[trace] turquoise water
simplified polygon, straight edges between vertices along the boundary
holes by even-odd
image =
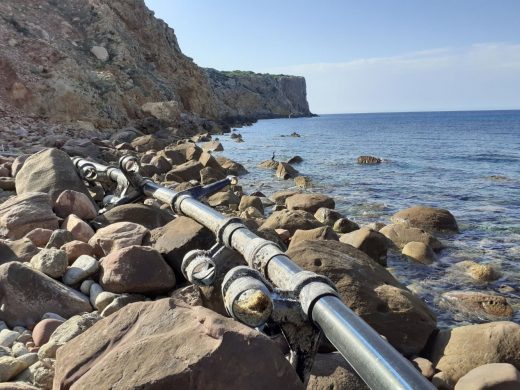
[[[349,218],[361,224],[376,222],[388,223],[391,215],[398,210],[419,204],[445,208],[454,213],[461,229],[461,234],[439,237],[449,247],[442,251],[436,264],[429,266],[412,263],[398,255],[392,255],[389,260],[389,270],[403,283],[412,287],[436,312],[441,326],[486,320],[472,316],[464,316],[439,307],[437,300],[440,293],[450,290],[469,290],[493,292],[503,291],[503,286],[511,286],[515,291],[503,293],[517,310],[520,297],[520,111],[483,111],[479,112],[448,112],[328,115],[310,118],[263,120],[249,127],[238,129],[245,142],[237,144],[226,135],[219,137],[225,148],[224,153],[243,164],[251,172],[240,180],[246,192],[259,190],[269,195],[276,191],[294,186],[294,182],[277,180],[272,171],[256,168],[257,163],[271,158],[274,151],[277,160],[282,161],[299,154],[305,161],[295,166],[301,174],[311,178],[314,186],[312,191],[330,194],[336,201],[336,208]],[[491,263],[503,273],[498,281],[487,284],[479,284],[452,271],[449,267],[460,260],[471,260],[481,263]],[[356,158],[361,155],[375,155],[385,160],[382,164],[370,166],[356,164]],[[287,137],[294,131],[300,134],[300,138]],[[514,320],[520,322],[518,313]]]

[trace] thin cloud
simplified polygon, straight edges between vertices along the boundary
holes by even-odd
[[[318,113],[353,112],[479,109],[520,109],[520,44],[502,43],[482,43],[463,48],[440,48],[387,57],[363,58],[341,63],[327,63],[305,64],[265,70],[270,72],[301,75],[306,77],[309,102],[312,110]]]

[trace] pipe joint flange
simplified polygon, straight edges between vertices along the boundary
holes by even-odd
[[[318,299],[324,296],[334,296],[339,297],[337,289],[333,282],[328,278],[310,271],[303,271],[293,276],[290,283],[292,291],[295,297],[298,297],[303,311],[305,315],[311,318],[312,308]]]
[[[244,257],[248,264],[265,275],[267,274],[266,269],[267,269],[267,265],[272,258],[278,255],[284,255],[283,251],[275,244],[271,241],[260,238],[254,238],[248,245],[244,253]]]
[[[271,296],[271,291],[269,283],[265,280],[259,272],[245,266],[239,266],[230,270],[226,275],[222,283],[222,293],[224,301],[224,305],[228,314],[237,320],[251,327],[256,327],[264,324],[271,316],[273,309],[273,302]]]
[[[211,286],[215,280],[216,272],[216,266],[214,262],[207,251],[199,250],[191,250],[184,257],[181,266],[181,271],[185,278],[195,285],[202,286]]]
[[[229,248],[232,248],[231,242],[231,238],[234,232],[239,229],[244,228],[245,226],[240,218],[230,218],[225,221],[219,228],[217,235],[217,240],[220,244],[225,246]]]

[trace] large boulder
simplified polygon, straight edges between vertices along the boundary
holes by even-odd
[[[429,233],[421,229],[413,227],[410,227],[404,224],[396,223],[398,224],[389,224],[380,229],[380,234],[381,233],[394,243],[397,248],[403,249],[405,245],[411,242],[421,242],[430,247],[436,252],[444,247],[440,241]]]
[[[134,139],[131,143],[132,147],[134,147],[136,151],[141,152],[145,152],[149,150],[158,150],[162,149],[167,145],[167,141],[159,139],[152,135],[144,135]]]
[[[220,166],[225,170],[228,175],[232,175],[239,176],[244,175],[248,173],[247,169],[241,164],[225,157],[223,156],[217,156],[216,159]]]
[[[134,246],[130,246],[110,253],[100,261],[101,268],[100,283],[105,290],[116,293],[154,293],[156,294],[169,291],[175,286],[175,277],[173,271],[163,258],[160,253],[150,247]]]
[[[314,218],[312,214],[303,210],[281,210],[272,213],[261,226],[260,229],[284,229],[289,231],[293,235],[297,229],[306,230],[317,228],[323,226],[320,222]]]
[[[16,177],[16,191],[19,196],[30,192],[41,192],[49,194],[54,203],[62,191],[67,190],[72,190],[83,193],[90,198],[90,195],[85,185],[77,173],[73,163],[67,153],[57,149],[45,149],[29,157],[21,168]]]
[[[296,194],[287,198],[285,202],[286,207],[290,210],[303,210],[313,214],[316,213],[319,208],[324,207],[334,210],[335,204],[334,200],[330,197],[326,195],[321,194],[305,193],[300,194]]]
[[[344,302],[378,332],[386,337],[391,344],[401,352],[406,355],[418,354],[424,347],[430,335],[436,327],[436,320],[426,304],[401,285],[387,270],[361,251],[351,246],[340,242],[314,240],[297,243],[287,251],[287,255],[303,268],[329,277],[335,284]]]
[[[340,242],[348,244],[364,252],[381,265],[386,266],[387,253],[389,246],[388,239],[382,234],[373,230],[364,227],[349,233],[345,234],[340,237]]]
[[[92,308],[87,297],[72,289],[67,287],[42,273],[17,262],[10,262],[0,266],[0,320],[4,321],[11,327],[20,325],[26,327],[36,324],[46,312],[52,312],[66,318],[82,312],[91,312]]]
[[[446,231],[458,232],[459,231],[457,223],[455,218],[448,210],[437,208],[422,206],[415,206],[400,211],[394,214],[391,218],[392,222],[397,223],[403,223],[413,227],[419,228],[429,232]]]
[[[131,203],[114,207],[105,213],[95,218],[91,223],[93,225],[98,229],[117,222],[132,222],[140,225],[150,230],[163,226],[174,219],[174,216],[166,211],[152,206],[135,203]]]
[[[432,248],[422,242],[412,242],[414,241],[408,243],[404,246],[402,250],[402,254],[415,261],[425,264],[431,264],[436,261],[436,257],[435,253]]]
[[[162,254],[170,266],[176,271],[176,275],[182,279],[181,265],[184,255],[189,251],[196,249],[208,249],[214,244],[215,239],[210,230],[190,218],[181,216],[177,218],[163,227],[161,236],[155,241],[154,248]]]
[[[485,364],[496,363],[509,363],[520,370],[520,325],[509,321],[500,321],[488,323],[463,326],[450,329],[441,330],[434,341],[430,359],[438,370],[442,371],[451,382],[455,383],[472,369]]]
[[[297,375],[276,344],[264,335],[237,322],[219,315],[203,307],[176,306],[171,299],[164,299],[154,302],[143,302],[130,304],[97,323],[85,332],[67,343],[57,351],[56,370],[54,386],[61,389],[129,389],[146,388],[227,389],[231,388],[244,389],[304,389]],[[77,369],[88,362],[88,369]]]
[[[27,193],[13,197],[9,199],[0,205],[0,237],[12,239],[13,240],[21,238],[26,234],[36,228],[45,228],[53,230],[59,228],[58,219],[52,210],[49,195],[38,192],[27,192]]]

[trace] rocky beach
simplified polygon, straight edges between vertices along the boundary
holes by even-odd
[[[412,204],[388,216],[391,222],[358,223],[337,208],[337,200],[330,194],[316,191],[308,174],[299,165],[305,156],[259,160],[251,167],[227,151],[226,143],[248,143],[233,127],[249,124],[257,119],[312,116],[306,99],[305,80],[300,77],[202,69],[180,51],[173,30],[149,11],[141,0],[88,0],[30,2],[13,0],[0,3],[0,294],[0,389],[303,389],[367,389],[355,371],[326,339],[321,341],[308,382],[303,385],[289,361],[286,339],[251,328],[229,317],[221,291],[225,274],[234,267],[248,264],[241,254],[225,249],[213,286],[199,286],[188,283],[181,268],[184,256],[193,249],[210,250],[216,241],[210,229],[187,217],[175,214],[167,205],[150,197],[104,210],[104,197],[113,193],[115,185],[92,184],[80,176],[70,157],[80,157],[115,167],[122,156],[132,155],[140,162],[140,174],[176,192],[217,182],[232,174],[238,181],[200,200],[226,216],[240,218],[256,235],[274,242],[301,268],[326,276],[334,283],[341,299],[439,389],[504,389],[520,387],[520,325],[514,321],[517,306],[506,295],[451,289],[440,296],[449,309],[481,314],[487,321],[450,327],[440,325],[432,308],[388,266],[388,259],[396,257],[411,263],[433,264],[446,249],[446,243],[463,231],[455,210]],[[483,284],[500,279],[500,270],[470,259],[456,264],[458,273]],[[255,192],[240,184],[253,168],[267,172],[271,182],[286,183],[287,190],[275,190],[268,184]],[[385,162],[378,156],[362,155],[351,162],[372,169]],[[301,137],[296,131],[287,137]]]

